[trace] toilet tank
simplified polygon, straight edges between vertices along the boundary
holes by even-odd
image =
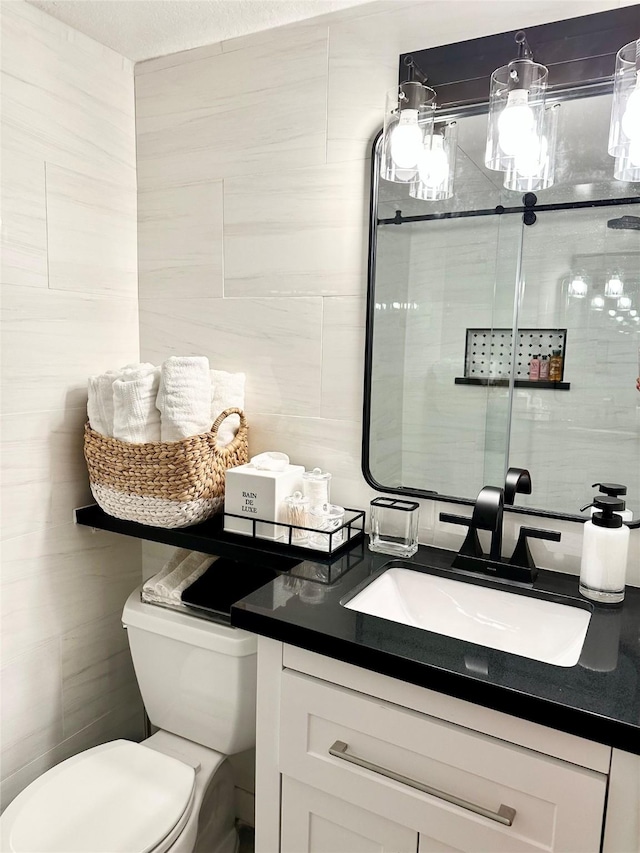
[[[127,630],[135,671],[147,714],[154,726],[228,755],[243,751],[255,746],[255,720],[257,637],[245,631],[141,602],[139,588],[128,597],[122,616],[123,625]]]

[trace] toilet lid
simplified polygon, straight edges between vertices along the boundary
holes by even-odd
[[[7,833],[10,853],[146,853],[156,849],[176,826],[190,806],[195,783],[195,769],[176,759],[131,741],[117,740],[86,751],[67,760],[48,771],[20,794],[8,808],[3,818],[13,817]]]

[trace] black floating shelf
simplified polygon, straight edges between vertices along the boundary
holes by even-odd
[[[364,531],[359,531],[340,547],[330,554],[264,539],[259,539],[225,532],[223,528],[223,515],[217,515],[200,524],[178,529],[166,529],[118,519],[105,513],[97,504],[74,510],[77,524],[172,546],[241,561],[258,561],[268,564],[288,559],[290,567],[293,563],[305,562],[332,567],[331,576],[339,576],[347,567],[352,550],[364,541]],[[345,567],[339,566],[344,561]]]
[[[555,382],[543,380],[532,380],[516,379],[514,382],[515,387],[524,388],[532,388],[568,391],[571,387],[569,382]],[[511,380],[504,378],[476,377],[456,377],[454,381],[458,385],[492,386],[505,387],[509,386]]]

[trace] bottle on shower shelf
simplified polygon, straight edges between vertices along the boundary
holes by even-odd
[[[540,378],[540,357],[538,354],[534,354],[530,362],[529,367],[529,377],[530,381],[538,381]]]
[[[549,381],[550,371],[550,364],[549,359],[547,355],[542,355],[540,362],[539,369],[539,381]]]

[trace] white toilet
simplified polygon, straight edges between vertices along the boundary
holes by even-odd
[[[124,740],[113,741],[78,754],[47,771],[14,799],[1,817],[1,853],[233,853],[237,848],[234,807],[234,782],[226,757],[255,745],[256,637],[246,632],[140,602],[139,588],[127,600],[121,620],[127,629],[135,670],[148,716],[159,731],[140,744]]]

